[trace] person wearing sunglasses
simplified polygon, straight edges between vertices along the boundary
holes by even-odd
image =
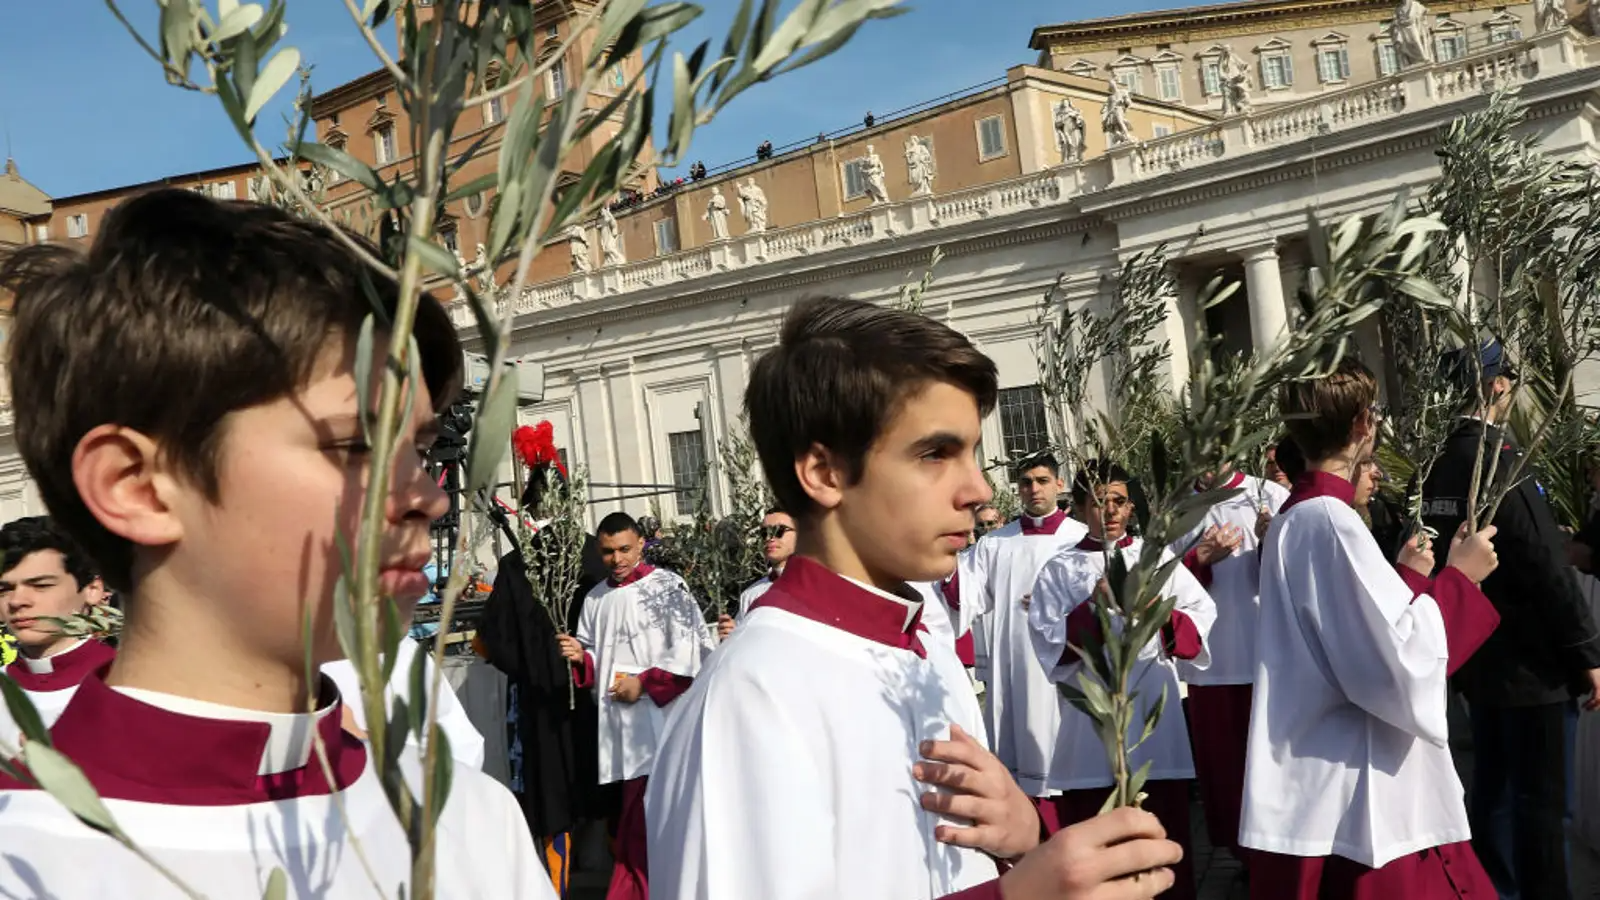
[[[763,542],[763,554],[769,569],[768,574],[747,587],[740,595],[738,619],[724,615],[719,620],[718,626],[719,638],[725,639],[733,630],[737,620],[743,618],[754,602],[766,592],[782,572],[787,561],[795,552],[797,541],[797,532],[794,519],[784,510],[774,508],[765,515],[761,528],[761,535]]]

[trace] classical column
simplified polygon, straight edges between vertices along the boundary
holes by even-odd
[[[1253,345],[1258,350],[1268,349],[1282,338],[1287,326],[1288,316],[1275,241],[1245,249],[1240,252],[1245,264],[1246,286]]]

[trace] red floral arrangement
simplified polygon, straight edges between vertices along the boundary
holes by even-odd
[[[533,470],[548,465],[554,465],[563,478],[567,478],[567,472],[562,462],[554,441],[554,432],[552,424],[548,420],[540,422],[533,426],[521,426],[513,432],[512,441],[515,452],[525,465]]]

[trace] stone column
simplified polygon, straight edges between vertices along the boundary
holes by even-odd
[[[1288,317],[1275,240],[1257,246],[1246,248],[1240,252],[1245,264],[1246,286],[1251,326],[1252,341],[1255,349],[1266,350],[1279,341],[1287,328]]]

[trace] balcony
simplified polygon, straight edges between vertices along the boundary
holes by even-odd
[[[1080,196],[1340,132],[1582,68],[1600,62],[1600,43],[1567,29],[1520,41],[1492,45],[1452,61],[1413,67],[1397,75],[1288,104],[1264,108],[1161,138],[1114,147],[1100,156],[968,190],[890,202],[838,218],[716,241],[701,247],[525,287],[514,303],[505,287],[495,303],[502,317],[509,302],[518,317],[681,283],[718,273],[749,269],[909,235],[923,235],[954,226],[1042,207],[1068,204]],[[463,328],[473,324],[473,315],[463,300],[450,304],[452,319]]]

